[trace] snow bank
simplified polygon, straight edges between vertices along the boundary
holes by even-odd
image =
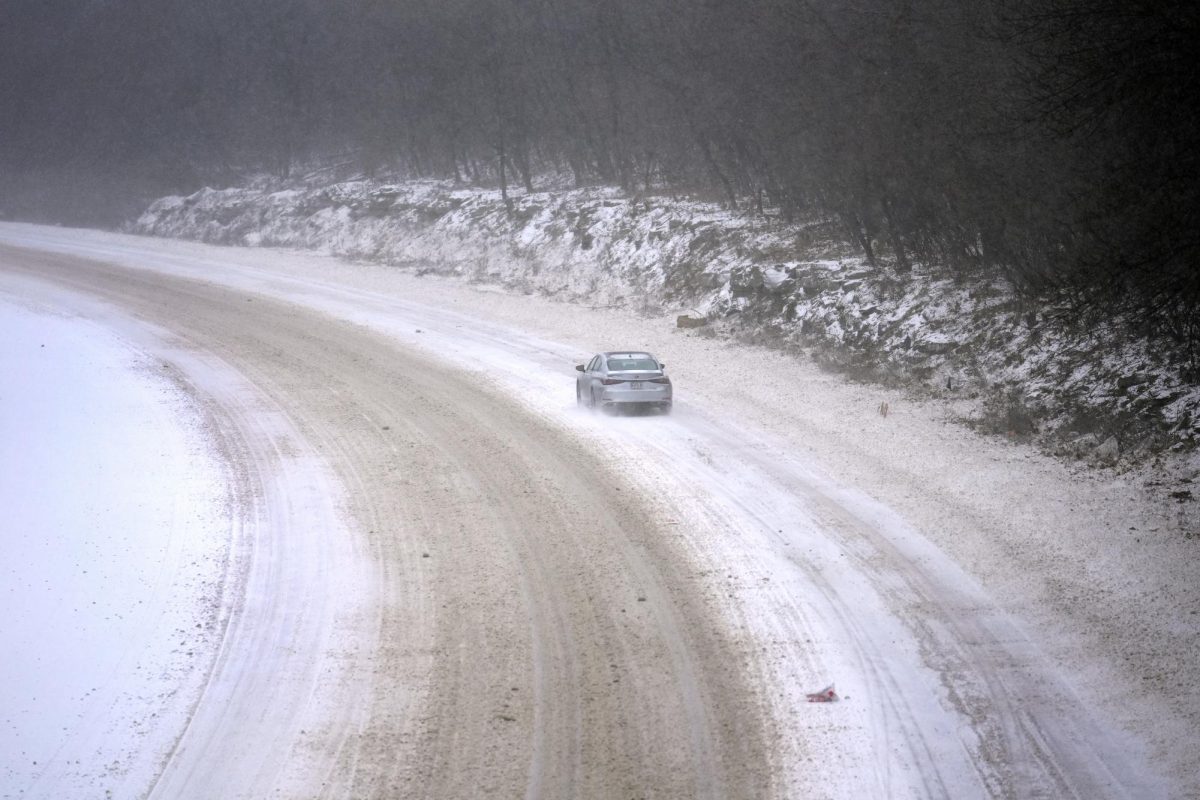
[[[1027,305],[1003,282],[983,275],[967,278],[922,265],[902,277],[888,267],[870,268],[827,220],[794,222],[730,212],[711,204],[651,197],[628,197],[608,187],[514,195],[510,215],[497,191],[458,188],[443,182],[378,183],[360,180],[315,187],[210,189],[157,201],[128,229],[134,232],[226,244],[302,248],[469,279],[588,305],[688,314],[714,333],[777,346],[801,348],[822,363],[873,381],[912,386],[958,401],[963,418],[989,433],[1038,438],[1061,455],[1114,463],[1169,449],[1190,450],[1200,441],[1200,387],[1177,366],[1181,360],[1168,341],[1135,334],[1120,320],[1084,327],[1066,309]]]
[[[5,516],[0,545],[0,633],[5,652],[0,665],[0,795],[34,798],[142,796],[174,745],[218,643],[220,594],[229,544],[223,512],[225,483],[198,430],[196,413],[141,355],[98,326],[8,302],[0,293],[0,463],[6,467],[0,497]]]

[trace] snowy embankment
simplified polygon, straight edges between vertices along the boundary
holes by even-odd
[[[380,183],[354,181],[319,187],[210,190],[158,200],[129,229],[134,232],[226,244],[301,248],[496,283],[517,291],[542,294],[592,306],[613,306],[686,315],[712,333],[803,350],[820,362],[870,380],[915,387],[952,401],[955,414],[986,432],[1037,440],[1060,455],[1123,466],[1167,450],[1187,451],[1200,442],[1200,386],[1182,370],[1169,342],[1131,334],[1118,320],[1106,327],[1075,325],[1067,309],[1026,306],[1004,282],[983,276],[968,278],[921,265],[902,277],[886,266],[872,270],[827,221],[789,223],[726,211],[714,205],[652,197],[629,198],[611,188],[542,192],[514,197],[509,215],[498,192],[456,188],[441,182]]]
[[[100,325],[50,311],[0,292],[0,373],[5,377],[0,395],[0,504],[5,510],[5,533],[0,539],[0,639],[4,644],[0,675],[0,795],[28,797],[141,796],[171,751],[202,688],[221,636],[221,595],[230,547],[225,480],[200,431],[198,411],[149,358]]]

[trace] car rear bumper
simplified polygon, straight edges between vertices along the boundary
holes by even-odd
[[[602,404],[608,406],[635,404],[669,405],[672,401],[672,392],[670,386],[652,384],[651,386],[640,389],[610,388],[603,391],[599,399]]]

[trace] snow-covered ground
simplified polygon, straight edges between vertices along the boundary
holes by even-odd
[[[361,710],[340,683],[353,680],[339,661],[348,646],[373,646],[369,634],[348,644],[338,625],[371,609],[373,567],[342,533],[339,492],[323,463],[253,385],[213,357],[180,348],[168,331],[137,321],[83,295],[0,271],[0,470],[0,500],[6,510],[0,540],[0,627],[0,798],[45,798],[240,796],[269,763],[278,788],[313,785],[296,732],[311,728],[313,743],[353,727]],[[302,652],[280,648],[279,641],[294,638],[308,644]]]
[[[288,252],[213,248],[185,243],[5,225],[0,238],[8,243],[120,262],[140,270],[180,275],[293,302],[366,327],[477,375],[479,382],[588,444],[657,499],[694,565],[693,578],[737,632],[744,667],[759,678],[778,724],[781,782],[794,797],[1054,796],[1061,790],[1088,797],[1194,797],[1200,631],[1194,506],[1167,500],[1140,483],[1147,475],[1080,472],[1022,446],[982,438],[945,422],[945,408],[889,390],[851,384],[778,352],[736,345],[675,329],[671,317],[620,309],[588,309],[375,266]],[[594,417],[574,409],[571,367],[598,348],[633,342],[651,348],[668,363],[679,393],[679,411],[671,419]],[[803,694],[833,680],[845,701],[834,705],[805,704]]]
[[[5,511],[0,542],[0,730],[0,797],[134,797],[148,786],[175,744],[220,641],[221,593],[231,548],[225,480],[202,429],[200,413],[155,361],[108,328],[33,302],[0,284],[0,471],[0,505]]]

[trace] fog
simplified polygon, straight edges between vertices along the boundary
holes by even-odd
[[[516,192],[593,184],[711,198],[753,213],[836,218],[872,262],[886,262],[902,273],[915,261],[937,260],[964,271],[995,270],[1032,295],[1066,293],[1102,316],[1119,307],[1185,341],[1200,336],[1197,218],[1198,67],[1190,55],[1200,13],[1192,3],[1100,4],[1078,0],[924,0],[914,3],[765,0],[699,3],[676,0],[436,0],[324,2],[5,0],[0,40],[0,206],[8,218],[117,226],[159,195],[237,184],[264,173],[293,180],[317,174],[444,178]]]

